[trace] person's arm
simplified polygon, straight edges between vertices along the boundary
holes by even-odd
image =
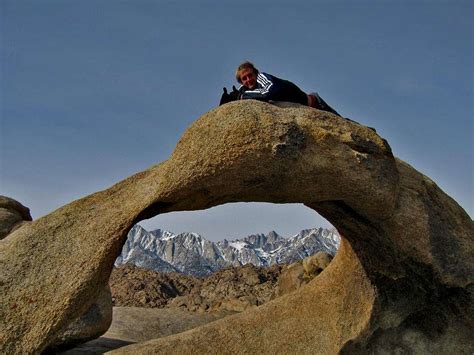
[[[264,73],[258,73],[257,79],[258,87],[252,90],[245,90],[241,95],[241,99],[254,99],[263,101],[267,101],[271,100],[276,86],[272,77]]]

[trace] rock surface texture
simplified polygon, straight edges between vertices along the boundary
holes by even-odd
[[[424,353],[473,353],[473,222],[463,209],[428,178],[393,156],[389,145],[372,130],[339,117],[307,107],[288,104],[277,106],[250,100],[223,105],[202,116],[183,135],[169,160],[128,178],[107,189],[71,203],[16,230],[0,242],[0,353],[40,352],[53,342],[68,323],[87,311],[108,279],[115,259],[119,254],[129,229],[140,220],[171,211],[204,209],[229,202],[248,201],[283,203],[302,203],[326,217],[344,237],[339,250],[330,265],[313,281],[293,292],[260,306],[183,333],[118,349],[124,353],[325,353],[368,353],[401,352]]]

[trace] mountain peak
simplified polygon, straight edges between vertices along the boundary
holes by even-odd
[[[174,238],[176,235],[173,233],[169,231],[160,229],[155,229],[157,230],[150,231],[149,233],[154,236],[160,239],[164,239],[163,240]]]
[[[128,238],[123,248],[122,253],[116,261],[116,265],[130,263],[158,271],[167,271],[172,267],[182,273],[200,277],[208,275],[225,267],[252,264],[256,266],[269,266],[279,263],[290,263],[296,261],[320,251],[324,251],[334,255],[339,245],[339,237],[330,231],[321,228],[317,229],[306,229],[289,239],[284,238],[274,231],[270,231],[267,235],[261,233],[230,241],[225,240],[215,243],[207,240],[197,233],[188,232],[175,235],[170,232],[159,229],[149,232],[138,226],[130,231]]]

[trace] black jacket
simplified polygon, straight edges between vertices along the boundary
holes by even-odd
[[[254,89],[250,89],[244,86],[240,86],[239,90],[242,99],[254,99],[264,101],[285,101],[299,103],[303,105],[308,105],[308,98],[306,94],[294,84],[289,81],[281,79],[266,73],[259,73],[257,76],[257,87]]]

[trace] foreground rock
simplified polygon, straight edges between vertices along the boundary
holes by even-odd
[[[112,303],[110,289],[108,285],[103,285],[100,293],[97,299],[89,308],[86,312],[78,317],[59,332],[57,338],[49,344],[49,349],[57,349],[88,341],[97,337],[106,332],[112,321]],[[6,196],[0,196],[0,239],[4,238],[10,233],[19,228],[27,222],[32,221],[30,210],[19,202]]]
[[[9,234],[0,244],[0,353],[42,352],[70,321],[85,313],[97,297],[100,287],[106,283],[129,229],[140,220],[171,211],[203,209],[228,202],[245,201],[262,201],[278,203],[302,203],[326,217],[344,237],[340,249],[326,270],[304,287],[263,305],[171,337],[123,348],[122,352],[202,353],[206,352],[291,353],[318,351],[329,354],[340,352],[429,352],[472,353],[473,305],[473,222],[461,207],[430,180],[405,163],[394,158],[388,144],[372,130],[327,113],[296,105],[281,108],[252,100],[223,105],[200,118],[184,133],[170,159],[104,190],[74,202]]]

